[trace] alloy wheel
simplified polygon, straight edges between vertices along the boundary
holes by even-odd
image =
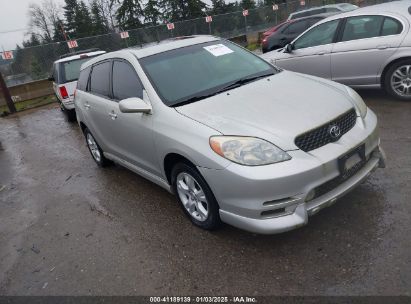
[[[204,191],[194,177],[189,174],[185,172],[182,172],[177,175],[176,181],[177,191],[180,199],[184,207],[190,215],[190,216],[199,221],[203,222],[207,220],[209,212],[209,207]]]
[[[98,162],[102,161],[101,160],[101,154],[97,144],[95,140],[91,134],[89,133],[87,133],[87,144],[89,148],[94,159]]]
[[[399,95],[402,96],[406,97],[411,96],[411,65],[404,65],[399,67],[393,72],[393,73],[391,77],[391,87],[394,92]]]

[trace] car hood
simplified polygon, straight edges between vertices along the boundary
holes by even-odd
[[[305,75],[286,71],[283,71],[275,75],[244,85],[240,87],[197,102],[175,108],[179,113],[208,126],[225,135],[253,136],[268,140],[284,150],[291,150],[298,149],[294,143],[294,139],[298,135],[328,122],[354,107],[352,101],[343,90],[329,81],[325,81]]]

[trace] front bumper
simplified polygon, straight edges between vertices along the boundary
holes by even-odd
[[[385,166],[385,154],[380,146],[377,128],[377,120],[373,111],[369,111],[365,119],[357,118],[357,124],[337,142],[332,143],[307,153],[300,150],[288,151],[293,159],[285,162],[266,166],[250,167],[232,164],[223,170],[215,170],[203,168],[198,168],[207,181],[220,205],[220,216],[222,221],[234,226],[254,233],[271,234],[284,232],[307,224],[309,216],[315,214],[320,210],[335,203],[337,199],[356,187],[376,168]],[[339,176],[338,158],[361,144],[365,144],[366,163],[353,175],[322,195],[312,198],[314,190]]]

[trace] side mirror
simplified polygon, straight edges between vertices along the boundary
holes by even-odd
[[[145,114],[151,113],[152,107],[146,103],[140,98],[134,97],[130,98],[128,98],[120,101],[119,104],[119,108],[121,112],[126,113],[147,113]]]
[[[294,48],[293,44],[289,43],[291,44],[288,44],[286,45],[284,50],[286,54],[287,53],[292,53],[292,52]]]
[[[47,78],[48,80],[49,81],[55,81],[55,78],[51,75]]]

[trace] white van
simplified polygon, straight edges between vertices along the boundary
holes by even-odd
[[[96,49],[90,49],[64,55],[62,55],[58,61],[54,61],[51,74],[48,79],[53,82],[53,89],[60,105],[62,111],[66,114],[69,121],[76,121],[76,116],[74,106],[74,96],[80,71],[80,66],[91,58],[101,55],[107,52]]]

